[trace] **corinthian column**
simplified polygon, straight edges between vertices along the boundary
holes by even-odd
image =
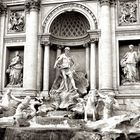
[[[89,62],[90,64],[89,55],[89,51],[90,53],[89,49],[89,45],[87,44],[82,45],[85,47],[85,53],[86,57],[85,55],[86,59],[86,67],[87,79],[90,80],[89,77],[90,66],[89,68],[90,65]]]
[[[49,57],[50,52],[49,41],[48,41],[44,43],[44,48],[45,46],[44,51],[44,65],[43,80],[43,95],[46,96],[48,95],[49,89],[49,62],[50,58],[49,60],[50,56]]]
[[[100,43],[101,47],[100,54],[101,74],[101,78],[100,78],[101,80],[100,87],[101,85],[100,89],[103,90],[112,90],[112,52],[111,45],[112,47],[111,43],[112,45],[111,36],[111,27],[110,8],[111,0],[100,0],[101,8],[101,14],[100,18],[101,17],[100,21],[101,25],[101,41]]]
[[[3,73],[3,61],[4,47],[4,36],[5,24],[6,10],[6,5],[3,5],[0,1],[0,91],[1,93],[3,86],[4,88],[4,83],[3,78],[4,80]]]
[[[97,39],[91,38],[90,44],[91,42],[90,51],[90,91],[94,91],[97,87],[96,72],[97,67],[96,58],[96,43]]]
[[[23,86],[25,90],[25,92],[34,93],[36,92],[37,88],[37,63],[38,39],[38,14],[40,3],[40,1],[38,0],[27,0],[25,3],[25,8],[27,9],[26,16],[26,44],[24,54],[24,71]]]

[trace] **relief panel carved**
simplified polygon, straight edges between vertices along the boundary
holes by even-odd
[[[9,12],[8,27],[8,33],[13,33],[24,32],[25,26],[25,16],[24,11],[18,10],[12,10]]]
[[[138,4],[137,0],[119,0],[118,3],[118,21],[119,25],[132,25],[137,23],[138,21]]]

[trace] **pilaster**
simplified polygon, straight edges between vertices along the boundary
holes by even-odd
[[[6,4],[5,6],[1,1],[0,3],[0,93],[1,93],[4,86],[3,75],[4,74],[3,69],[3,61],[4,47],[4,40],[5,26],[5,20],[7,8]]]
[[[90,80],[89,76],[90,77],[89,75],[90,73],[90,63],[89,65],[90,61],[90,57],[89,59],[90,55],[90,49],[88,44],[84,44],[86,56],[86,67],[87,79]]]

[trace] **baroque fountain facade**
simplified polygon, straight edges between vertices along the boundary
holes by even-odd
[[[79,139],[88,140],[103,139],[107,140],[114,139],[139,139],[139,128],[140,88],[140,34],[139,30],[140,26],[139,11],[140,1],[138,0],[62,0],[1,0],[0,5],[0,93],[1,97],[0,108],[0,134],[3,139],[41,139],[63,139],[67,139],[74,140]]]

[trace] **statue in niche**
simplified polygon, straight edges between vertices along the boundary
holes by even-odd
[[[20,31],[24,31],[25,21],[24,20],[24,16],[22,11],[11,11],[9,20],[8,29],[9,31],[20,32]]]
[[[121,25],[125,25],[133,23],[136,23],[137,21],[137,6],[136,2],[120,2],[120,9],[119,24]]]
[[[70,55],[70,49],[71,48],[67,47],[64,49],[65,53],[60,55],[57,59],[54,65],[54,68],[57,68],[58,72],[59,70],[59,75],[56,75],[56,79],[55,79],[49,94],[51,99],[53,102],[53,107],[56,109],[60,108],[64,109],[68,108],[73,105],[77,103],[78,102],[77,99],[78,97],[83,95],[87,93],[88,81],[85,77],[85,75],[84,73],[80,71],[76,71],[75,68],[75,64],[71,56]]]
[[[54,68],[56,68],[56,67],[60,69],[62,75],[62,79],[63,79],[58,90],[59,92],[63,90],[69,91],[69,88],[68,83],[69,85],[67,78],[67,77],[69,78],[71,83],[74,90],[75,90],[79,89],[75,86],[75,82],[73,76],[73,72],[72,67],[74,64],[74,62],[70,56],[70,48],[68,47],[65,48],[65,53],[60,55],[57,59],[55,63]]]
[[[12,59],[6,72],[9,74],[9,82],[8,86],[15,87],[13,86],[20,87],[21,87],[23,83],[23,78],[22,80],[23,74],[23,63],[22,59],[20,55],[20,52],[18,51],[15,52],[15,57],[13,58]]]
[[[134,83],[139,82],[138,66],[139,59],[140,57],[140,52],[138,48],[138,52],[134,51],[134,45],[129,45],[129,47],[130,51],[125,54],[121,60],[120,63],[123,74],[122,76],[121,74],[122,78],[122,84],[130,83]]]

